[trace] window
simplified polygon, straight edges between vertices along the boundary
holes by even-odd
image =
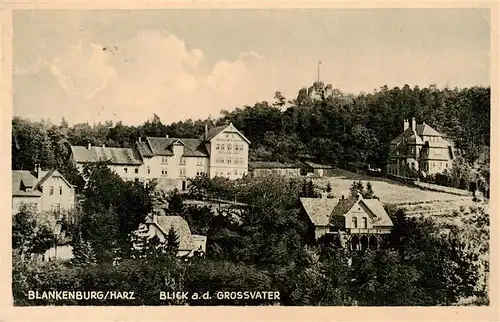
[[[138,174],[139,173],[139,169],[137,168],[135,168],[135,173]]]
[[[216,146],[216,150],[220,150],[220,144],[217,144]]]
[[[168,158],[166,157],[162,157],[162,159],[161,163],[164,164],[168,164]]]
[[[180,171],[180,176],[183,177],[186,175],[186,169],[185,168],[181,168]]]
[[[161,171],[162,176],[167,176],[168,174],[166,167],[165,169],[164,167]]]
[[[234,148],[237,153],[239,150],[239,145],[235,144]]]
[[[147,169],[147,173],[150,174],[151,168],[150,170],[150,166],[148,166]]]
[[[367,225],[367,218],[365,217],[362,218],[363,222],[363,228],[366,228],[364,229],[368,228]]]
[[[357,228],[357,219],[356,217],[352,217],[352,228]]]
[[[227,158],[227,164],[231,164],[232,163],[232,159],[231,158]]]
[[[225,150],[225,145],[223,144],[221,144],[221,150]]]
[[[238,175],[238,170],[234,170],[234,174],[237,175]]]
[[[227,150],[230,151],[232,150],[232,145],[230,144],[227,145]]]
[[[227,172],[227,175],[230,176],[232,174],[229,172]]]
[[[186,161],[184,157],[181,157],[180,159],[180,163],[181,165],[185,165],[186,163]]]
[[[49,195],[53,195],[54,193],[54,187],[52,186],[50,186],[49,191]]]
[[[197,161],[197,165],[199,166],[203,165],[203,159],[199,158]]]
[[[128,169],[126,168],[124,168],[124,172],[127,173],[128,171]]]
[[[62,195],[63,193],[63,189],[61,185],[59,188],[59,194]]]

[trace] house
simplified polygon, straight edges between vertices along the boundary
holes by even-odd
[[[420,124],[416,124],[415,118],[412,119],[411,125],[408,120],[404,120],[403,133],[391,141],[387,164],[387,174],[392,175],[406,177],[415,172],[427,175],[440,173],[452,167],[454,156],[453,144],[444,139],[443,135],[425,123]]]
[[[270,175],[272,174],[289,177],[296,177],[300,176],[300,172],[301,168],[297,164],[291,163],[267,162],[258,161],[254,161],[249,163],[249,172],[252,176],[256,177]]]
[[[12,170],[12,209],[14,213],[18,212],[20,207],[24,204],[32,204],[38,211],[43,212],[50,211],[56,213],[71,210],[75,207],[75,193],[73,185],[70,184],[58,170],[42,170],[37,164],[33,172],[25,170]]]
[[[324,197],[320,198],[300,198],[301,203],[311,223],[314,227],[314,234],[316,240],[327,234],[332,234],[340,237],[342,244],[353,250],[365,249],[369,247],[378,248],[384,235],[388,235],[391,231],[393,224],[391,220],[380,201],[377,199],[364,199],[359,193],[357,198],[328,199]]]
[[[101,146],[93,146],[89,143],[87,147],[81,146],[71,146],[72,153],[70,159],[81,173],[85,165],[86,164],[101,161],[105,161],[109,162],[109,167],[115,172],[124,180],[137,180],[144,177],[144,170],[143,163],[139,154],[135,149],[129,148],[121,148]]]
[[[76,167],[81,170],[85,163],[94,162],[105,159],[110,161],[110,167],[125,180],[137,180],[146,182],[155,179],[161,188],[168,190],[175,188],[186,191],[188,179],[198,176],[207,176],[211,178],[218,176],[233,179],[242,178],[248,171],[248,152],[250,141],[231,124],[209,129],[205,127],[205,133],[197,139],[187,138],[154,137],[139,138],[133,148],[93,148],[90,144],[87,148],[80,146],[71,146],[73,157]]]
[[[197,251],[204,255],[206,252],[206,243],[207,239],[206,236],[192,234],[186,220],[180,216],[172,216],[160,215],[156,214],[149,215],[145,223],[140,226],[137,232],[139,236],[147,236],[149,239],[155,236],[159,238],[160,242],[165,242],[169,231],[172,227],[176,233],[179,243],[178,256],[193,256]]]
[[[333,168],[332,166],[319,164],[309,161],[304,161],[302,167],[303,171],[307,174],[311,174],[315,176],[323,177],[324,176],[328,176]]]

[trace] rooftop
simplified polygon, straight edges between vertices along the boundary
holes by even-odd
[[[83,146],[71,146],[72,154],[75,161],[82,163],[95,162],[103,160],[109,161],[113,164],[122,165],[138,165],[142,164],[141,158],[138,152],[131,148],[102,147],[95,147],[93,146],[89,149]]]

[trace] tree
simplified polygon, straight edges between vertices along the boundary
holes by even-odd
[[[363,198],[368,199],[376,198],[372,189],[372,186],[371,182],[367,182],[366,185],[366,190],[363,191]]]
[[[117,257],[126,258],[130,256],[129,252],[132,247],[131,233],[135,231],[139,225],[145,221],[147,215],[152,212],[152,208],[154,185],[145,185],[133,182],[125,182],[107,166],[107,162],[98,162],[93,164],[89,164],[84,167],[84,176],[87,182],[83,191],[84,200],[82,209],[81,228],[83,239],[89,241],[95,253],[98,262],[107,261],[112,261]]]
[[[12,247],[24,257],[28,256],[33,253],[39,254],[44,252],[54,245],[54,239],[53,230],[46,221],[42,220],[41,215],[32,207],[28,205],[23,205],[13,217],[12,228]]]
[[[179,237],[174,228],[175,227],[170,227],[170,228],[167,234],[165,243],[167,252],[168,252],[172,254],[177,254],[179,247],[180,244]]]
[[[73,248],[73,256],[72,262],[76,265],[85,265],[92,264],[96,263],[96,256],[94,251],[93,251],[91,243],[88,241],[84,240],[80,230],[73,238],[72,246]]]

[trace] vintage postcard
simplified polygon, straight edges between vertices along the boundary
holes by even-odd
[[[2,171],[4,287],[2,320],[64,319],[119,320],[199,319],[306,320],[354,319],[359,320],[496,320],[498,271],[495,209],[499,191],[494,179],[495,138],[498,109],[498,5],[462,2],[439,6],[420,3],[367,4],[241,3],[204,2],[182,3],[33,2],[6,2],[2,10]]]

